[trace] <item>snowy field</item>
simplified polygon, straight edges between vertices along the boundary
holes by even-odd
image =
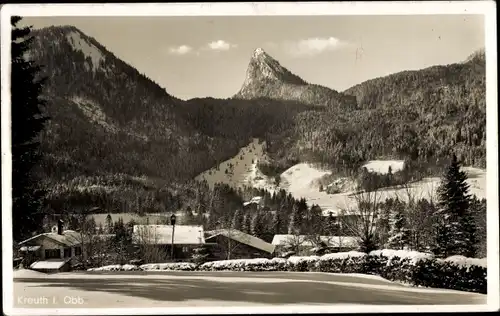
[[[266,189],[272,193],[279,189],[284,189],[291,193],[296,199],[305,198],[309,205],[318,204],[324,211],[325,215],[331,211],[334,215],[342,209],[354,207],[355,203],[352,191],[335,194],[327,194],[326,191],[320,192],[318,183],[322,177],[332,173],[326,170],[321,170],[312,165],[305,163],[300,163],[293,166],[281,174],[281,182],[279,188],[274,184],[274,180],[262,174],[257,167],[257,163],[268,159],[265,153],[265,142],[260,143],[258,139],[254,139],[248,146],[242,148],[236,156],[220,164],[218,170],[214,168],[199,175],[196,179],[200,180],[205,179],[212,185],[218,182],[222,182],[234,187],[247,186]],[[440,181],[440,177],[430,177],[411,184],[406,188],[386,188],[378,191],[380,200],[397,197],[401,199],[407,199],[407,192],[411,193],[415,198],[429,198],[435,194]],[[469,177],[470,193],[481,199],[486,197],[486,170],[472,167],[463,167],[462,170],[466,171]],[[389,165],[395,173],[402,169],[405,161],[399,160],[373,160],[366,163],[364,167],[373,172],[387,173]],[[226,174],[225,171],[231,163],[234,167],[232,172]]]
[[[309,305],[349,304],[366,304],[429,305],[486,304],[486,295],[448,290],[411,287],[389,281],[379,277],[356,274],[338,274],[303,272],[167,272],[163,271],[153,272],[95,272],[63,273],[48,275],[31,271],[23,270],[14,272],[14,308],[95,308],[158,307],[244,306],[296,304]],[[44,297],[48,300],[39,300],[37,304],[28,299]]]
[[[274,181],[261,173],[256,164],[259,162],[267,161],[268,157],[265,153],[264,142],[260,143],[258,139],[254,139],[250,144],[242,148],[236,156],[219,164],[219,171],[217,168],[213,168],[202,173],[195,178],[197,180],[207,180],[207,181],[211,187],[216,183],[224,183],[234,187],[248,186],[258,188],[263,188],[269,191],[273,192],[275,189]],[[233,168],[228,167],[232,164]],[[225,173],[227,169],[229,173]]]
[[[403,169],[404,165],[404,161],[402,160],[372,160],[362,166],[367,168],[369,172],[374,172],[383,174],[387,174],[388,172],[389,167],[393,168],[392,169],[392,173],[398,172],[399,171]]]
[[[328,194],[324,191],[320,192],[316,184],[319,178],[329,173],[328,171],[320,170],[309,164],[304,163],[300,163],[286,170],[282,175],[282,186],[296,198],[305,198],[309,205],[318,204],[325,212],[332,211],[334,214],[342,209],[355,207],[355,200],[351,192],[347,192],[335,194]],[[407,190],[416,198],[429,198],[435,194],[440,182],[440,177],[434,177],[430,178],[425,178],[420,181],[411,184],[406,188],[390,188],[382,189],[377,192],[380,200],[384,200],[391,197],[397,197],[404,200],[407,199]],[[486,170],[464,166],[463,170],[466,171],[469,177],[468,182],[470,186],[470,193],[475,195],[480,199],[486,197]]]

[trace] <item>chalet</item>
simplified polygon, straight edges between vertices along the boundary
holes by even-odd
[[[167,255],[165,261],[169,261],[173,243],[174,249],[174,259],[178,260],[183,259],[190,259],[192,255],[192,250],[199,247],[201,245],[205,244],[203,226],[185,225],[133,225],[132,242],[134,246],[145,245],[154,245],[164,250]]]
[[[261,239],[235,229],[218,229],[220,230],[206,231],[206,243],[213,246],[211,252],[215,260],[237,259],[260,258],[271,258],[274,251],[275,246]]]
[[[32,237],[19,243],[21,253],[24,259],[23,265],[29,265],[31,269],[47,272],[67,271],[76,263],[77,259],[82,253],[80,233],[70,230],[63,231],[63,222],[59,221],[56,227],[54,227],[52,232],[40,234]]]
[[[275,247],[275,255],[282,255],[291,251],[298,255],[308,255],[313,254],[315,249],[317,249],[322,243],[329,252],[339,252],[355,250],[358,246],[357,238],[348,236],[319,236],[313,237],[305,235],[291,235],[282,234],[274,236],[272,243]]]
[[[256,208],[260,208],[264,206],[264,201],[263,197],[259,196],[255,196],[249,201],[243,203],[244,208],[250,208],[254,207]]]

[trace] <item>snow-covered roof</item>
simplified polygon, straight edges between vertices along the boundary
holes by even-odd
[[[257,197],[253,197],[250,201],[246,202],[243,203],[244,207],[245,206],[252,204],[261,204],[262,202],[262,197],[260,196],[255,196]]]
[[[274,235],[272,242],[273,245],[277,246],[281,246],[289,244],[291,242],[299,243],[302,246],[314,247],[316,245],[310,240],[309,236],[305,235],[278,234],[280,235]],[[358,247],[358,242],[356,237],[346,236],[319,236],[319,239],[324,242],[327,246],[332,247]]]
[[[134,225],[132,239],[133,243],[162,244],[172,244],[172,225]],[[174,244],[183,245],[204,244],[205,240],[203,230],[203,226],[185,225],[175,225],[174,240]]]
[[[35,251],[39,249],[40,249],[41,246],[22,246],[20,249],[20,251]]]
[[[39,239],[43,237],[48,238],[64,246],[70,247],[75,246],[81,244],[81,237],[79,233],[75,231],[71,230],[67,230],[60,234],[52,232],[40,234],[32,237],[19,243],[19,245],[26,244],[32,244],[36,243],[37,239]]]
[[[38,261],[33,263],[30,267],[32,269],[57,269],[61,268],[64,264],[68,262],[68,260],[47,260],[43,261]]]
[[[209,237],[206,238],[207,242],[210,239],[220,235],[227,237],[225,238],[230,238],[240,243],[245,244],[254,248],[262,250],[269,253],[273,253],[275,246],[261,239],[238,230],[234,229],[220,229],[218,230],[208,231]]]

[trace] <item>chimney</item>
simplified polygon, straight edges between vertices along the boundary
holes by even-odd
[[[63,221],[60,219],[59,218],[57,225],[57,233],[60,235],[64,234],[63,233]]]

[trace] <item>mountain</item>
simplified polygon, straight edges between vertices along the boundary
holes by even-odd
[[[171,194],[179,194],[178,186],[193,180],[199,174],[233,156],[254,137],[266,138],[270,134],[278,135],[290,125],[295,114],[310,108],[300,103],[262,98],[250,100],[225,100],[209,98],[182,101],[169,94],[164,89],[115,55],[94,39],[72,26],[63,26],[32,30],[33,43],[27,57],[42,66],[42,76],[47,78],[42,96],[48,101],[44,111],[51,119],[40,136],[41,148],[45,155],[38,170],[49,193],[48,198],[51,209],[64,209],[98,204],[108,209],[136,210],[145,204],[156,205],[156,211],[165,207],[176,207],[181,202],[164,202],[172,200]],[[167,193],[165,187],[174,187]]]
[[[298,162],[319,162],[354,170],[364,161],[380,157],[410,158],[419,161],[443,159],[453,150],[468,164],[482,166],[485,160],[485,114],[484,61],[479,54],[462,63],[396,74],[362,83],[341,93],[306,82],[286,69],[262,50],[256,50],[250,61],[245,82],[240,92],[231,99],[198,98],[182,101],[117,57],[94,39],[72,26],[43,28],[32,32],[34,40],[28,57],[43,67],[42,75],[48,79],[42,95],[47,101],[45,111],[51,118],[40,137],[44,158],[39,170],[49,191],[48,199],[50,207],[55,210],[85,208],[98,205],[107,210],[137,211],[142,210],[161,211],[182,209],[196,201],[197,205],[206,205],[209,197],[208,185],[193,183],[196,176],[234,156],[255,137],[264,140],[269,161],[267,169],[277,174]]]
[[[348,110],[356,108],[356,103],[354,98],[342,94],[334,90],[318,85],[308,83],[284,67],[275,59],[269,55],[261,48],[257,48],[254,52],[250,60],[246,73],[246,78],[240,90],[233,98],[238,99],[268,98],[276,100],[283,100],[300,102],[305,104],[317,106],[323,106],[328,108]]]
[[[478,108],[485,109],[485,54],[483,49],[469,56],[464,62],[447,65],[440,65],[413,71],[405,71],[366,81],[347,89],[344,93],[356,97],[358,104],[361,108],[398,107],[418,106],[420,110],[424,111],[444,109],[439,106],[449,107],[453,106],[460,110],[462,105],[467,106],[471,104],[477,105]]]
[[[238,133],[231,138],[200,133],[194,126],[196,122],[187,118],[185,107],[187,103],[169,94],[161,87],[131,66],[117,57],[94,39],[72,26],[46,28],[32,31],[33,42],[27,57],[42,66],[42,76],[47,78],[42,97],[48,101],[43,111],[51,118],[40,136],[41,148],[45,155],[38,171],[44,180],[44,185],[49,191],[47,198],[50,208],[58,210],[92,206],[98,205],[109,210],[117,209],[136,211],[140,205],[157,205],[156,211],[165,207],[175,207],[179,202],[168,202],[172,193],[160,192],[163,187],[185,182],[238,152],[244,141],[237,139]]]
[[[82,174],[121,173],[140,175],[144,174],[173,178],[183,177],[183,172],[190,172],[176,165],[181,161],[191,160],[192,155],[187,155],[187,149],[205,141],[199,137],[193,136],[192,127],[177,113],[182,101],[170,95],[166,91],[108,51],[94,39],[86,35],[73,26],[40,29],[33,32],[34,41],[29,56],[43,67],[42,75],[48,78],[44,93],[45,98],[49,101],[46,109],[51,119],[42,137],[43,150],[50,154],[49,158],[57,167],[51,177],[58,173],[63,176]]]
[[[367,81],[349,88],[342,93],[356,98],[358,107],[355,111],[334,113],[309,111],[298,114],[295,119],[294,127],[295,146],[287,150],[299,156],[335,165],[359,166],[363,161],[382,158],[410,159],[419,163],[427,163],[436,165],[446,162],[452,153],[456,153],[464,164],[484,168],[486,164],[486,108],[485,65],[484,50],[473,54],[462,63],[435,66],[419,70],[406,71]],[[278,156],[284,157],[291,155],[281,150]]]

